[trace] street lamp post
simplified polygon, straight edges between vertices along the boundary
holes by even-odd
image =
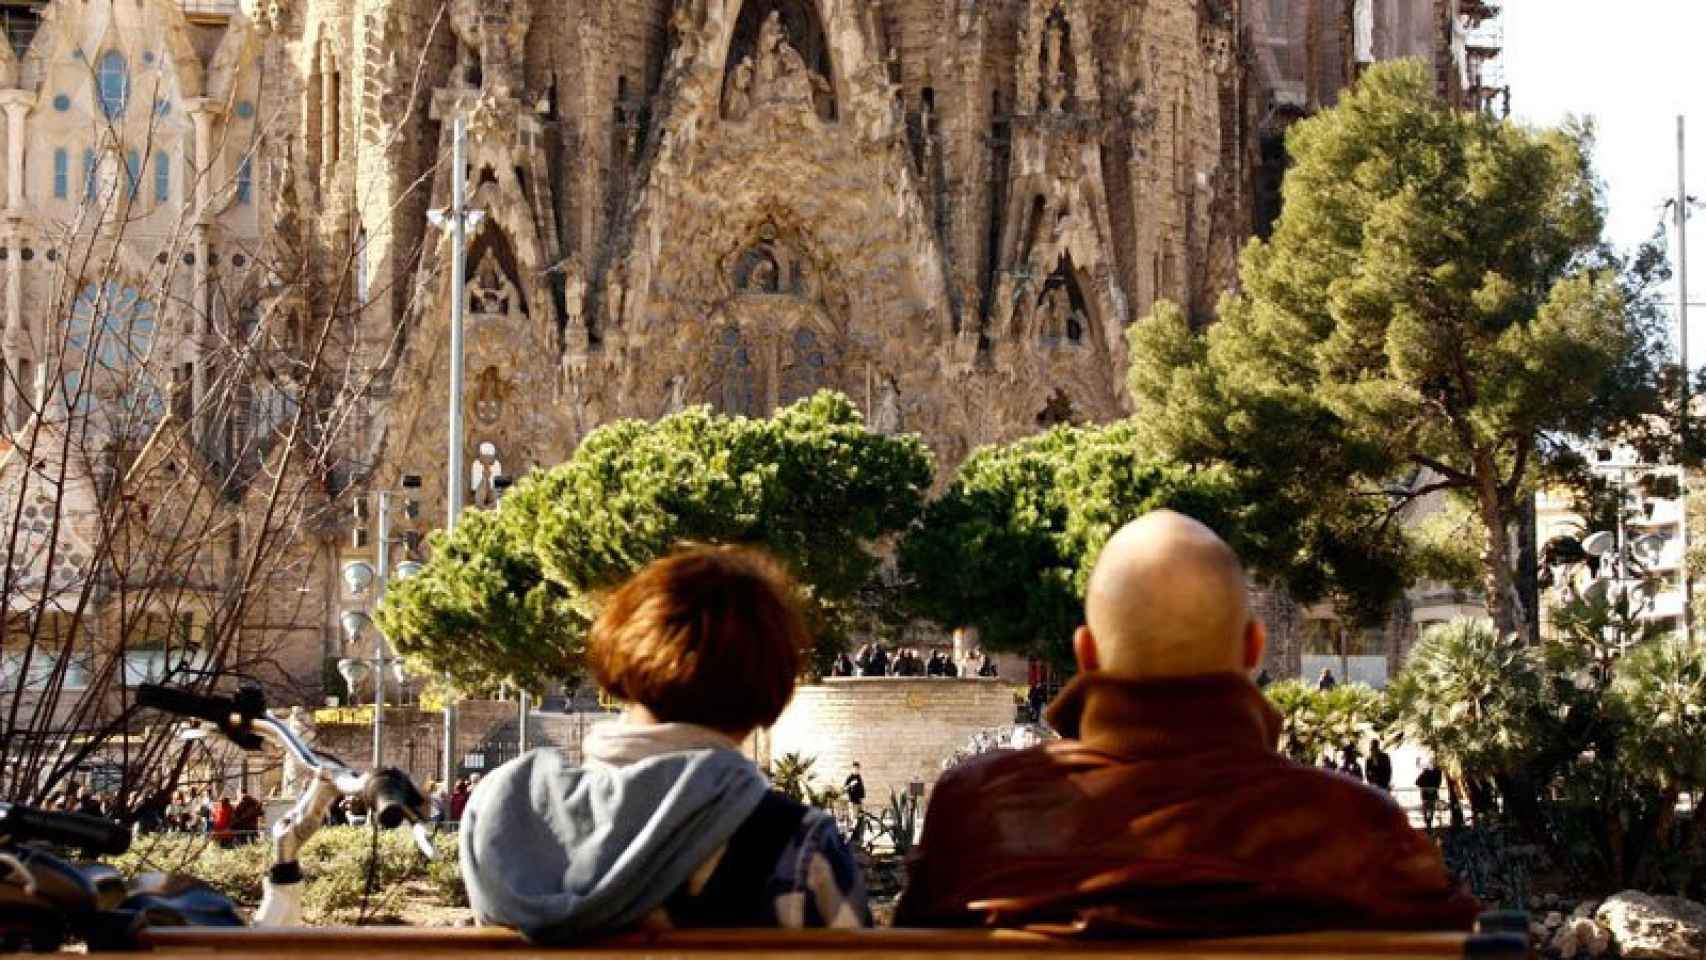
[[[391,666],[400,685],[404,680],[401,658],[386,655],[386,638],[374,625],[370,616],[364,609],[345,611],[340,619],[346,638],[346,648],[355,648],[367,628],[374,627],[374,654],[369,658],[346,657],[339,661],[339,671],[353,687],[370,672],[374,683],[373,746],[373,766],[376,770],[383,765],[385,669]],[[352,594],[361,598],[373,587],[371,604],[383,600],[390,578],[405,579],[419,572],[421,565],[411,559],[398,564],[393,574],[390,559],[390,548],[393,542],[390,525],[393,491],[382,491],[378,493],[377,568],[361,560],[352,561],[344,566],[344,579]],[[416,478],[405,477],[405,487]]]
[[[449,373],[447,489],[447,532],[454,531],[463,509],[464,453],[463,431],[465,268],[467,230],[480,222],[484,213],[466,207],[466,115],[459,105],[453,119],[452,137],[451,210],[428,210],[429,223],[451,231],[450,369]],[[443,731],[443,779],[447,784],[455,779],[455,702],[452,698],[445,705]]]

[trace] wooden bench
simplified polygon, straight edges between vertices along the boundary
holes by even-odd
[[[1154,957],[1172,960],[1215,960],[1232,957],[1410,960],[1449,960],[1472,957],[1517,960],[1530,955],[1527,933],[1420,933],[1332,932],[1205,940],[1149,939],[1122,941],[1055,938],[1028,932],[993,930],[952,931],[889,929],[862,931],[693,930],[612,936],[565,948],[536,947],[508,930],[485,928],[362,928],[242,929],[175,928],[150,930],[147,944],[157,959],[207,960],[209,953],[234,960],[307,960],[314,957],[358,953],[366,960],[447,960],[451,956],[505,954],[520,959],[530,957],[654,960],[780,960],[801,957],[843,957],[946,960],[1057,958],[1064,953]]]

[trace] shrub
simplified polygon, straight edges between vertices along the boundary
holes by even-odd
[[[1697,896],[1706,877],[1706,817],[1676,813],[1681,795],[1706,789],[1706,652],[1679,638],[1657,638],[1618,605],[1580,600],[1566,604],[1554,618],[1555,634],[1537,648],[1496,636],[1487,625],[1461,621],[1428,632],[1391,690],[1399,727],[1409,739],[1432,751],[1461,794],[1479,798],[1477,828],[1502,831],[1501,848],[1528,850],[1566,875],[1576,892],[1597,895],[1631,887]]]
[[[1380,692],[1361,684],[1342,684],[1322,692],[1302,680],[1287,680],[1270,685],[1265,692],[1282,719],[1280,748],[1296,762],[1312,764],[1328,756],[1336,758],[1346,745],[1362,746],[1364,740],[1381,738],[1386,726],[1386,699]]]
[[[304,893],[304,918],[311,924],[348,924],[362,919],[395,918],[408,881],[420,878],[446,905],[459,906],[467,904],[458,866],[456,834],[446,831],[433,837],[437,860],[425,862],[408,830],[377,831],[377,845],[374,832],[362,827],[327,827],[317,832],[302,849],[300,860],[307,884]],[[153,871],[187,874],[203,881],[245,908],[257,907],[262,894],[261,882],[270,857],[270,843],[260,841],[223,849],[203,834],[155,834],[142,836],[124,856],[115,859],[112,864],[129,877]],[[372,897],[366,896],[370,869],[372,873]]]
[[[796,753],[788,753],[777,758],[765,769],[765,773],[775,790],[800,803],[819,808],[829,808],[842,798],[840,791],[832,786],[820,788],[816,786],[814,769],[816,757],[804,757]]]
[[[1516,769],[1536,745],[1535,713],[1542,700],[1541,676],[1533,651],[1522,646],[1514,637],[1502,637],[1485,621],[1464,619],[1425,631],[1404,669],[1388,689],[1394,714],[1396,732],[1404,739],[1429,751],[1442,768],[1460,778],[1498,775]]]

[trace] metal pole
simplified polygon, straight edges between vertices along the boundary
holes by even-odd
[[[447,531],[454,532],[463,508],[464,458],[463,422],[463,324],[465,272],[466,216],[465,202],[466,172],[465,150],[466,128],[465,117],[460,105],[453,120],[452,168],[452,261],[449,399],[447,508],[448,514]],[[444,780],[447,790],[456,777],[455,736],[456,716],[454,697],[447,701],[444,712],[443,747]]]
[[[447,489],[448,529],[453,531],[463,510],[464,458],[463,419],[462,415],[464,363],[463,325],[466,228],[464,140],[466,123],[459,111],[454,121],[452,191],[452,266],[450,338],[448,484]]]
[[[1688,349],[1688,262],[1687,239],[1688,194],[1686,186],[1686,136],[1684,115],[1677,116],[1678,192],[1676,204],[1678,254],[1677,259],[1679,335],[1680,358],[1683,375],[1680,379],[1681,415],[1679,438],[1682,448],[1686,454],[1691,411],[1690,382],[1691,371]],[[1694,640],[1694,619],[1692,606],[1693,580],[1689,566],[1689,551],[1688,472],[1685,463],[1679,465],[1681,488],[1679,516],[1679,537],[1682,553],[1683,619],[1684,637]]]
[[[375,624],[373,628],[375,639],[373,666],[374,688],[373,744],[372,769],[377,770],[382,768],[384,691],[384,635]],[[380,492],[378,496],[378,512],[377,527],[378,535],[375,604],[383,600],[388,585],[390,534],[389,525],[390,505],[390,493]]]
[[[531,708],[531,695],[523,689],[519,694],[518,753],[526,752],[528,748],[528,736],[529,716]]]

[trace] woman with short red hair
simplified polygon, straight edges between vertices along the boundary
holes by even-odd
[[[743,547],[695,547],[653,562],[609,598],[588,639],[587,660],[603,688],[630,704],[619,719],[595,727],[585,740],[585,765],[570,767],[554,749],[533,751],[497,770],[471,795],[460,837],[463,874],[477,915],[484,922],[514,927],[536,941],[561,941],[579,935],[638,927],[852,927],[870,924],[862,878],[830,815],[776,794],[739,746],[752,731],[773,724],[791,698],[808,637],[792,583],[767,556]]]

